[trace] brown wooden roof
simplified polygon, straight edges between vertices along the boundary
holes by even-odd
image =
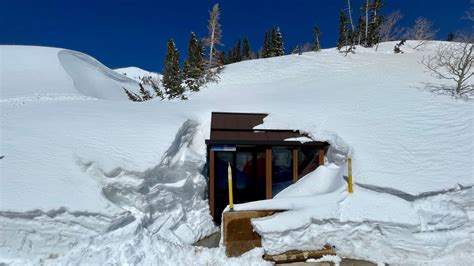
[[[234,113],[212,112],[210,140],[206,140],[206,144],[217,144],[242,145],[246,144],[251,145],[301,145],[300,141],[285,141],[285,139],[302,137],[305,136],[296,130],[284,130],[268,129],[262,130],[253,128],[258,125],[263,124],[263,120],[268,114],[256,113]],[[305,145],[327,145],[327,143],[314,141],[314,142],[305,143]]]
[[[240,130],[249,130],[253,129],[257,125],[263,124],[263,120],[268,114],[254,113],[231,113],[213,112],[211,122],[211,129],[217,129]]]

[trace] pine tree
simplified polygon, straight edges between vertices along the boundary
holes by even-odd
[[[200,41],[198,41],[194,32],[191,32],[190,37],[188,49],[188,56],[184,64],[183,72],[186,85],[192,91],[198,91],[203,82],[205,71],[204,50]]]
[[[394,52],[395,54],[402,53],[403,53],[403,52],[400,47],[404,45],[406,41],[404,38],[403,40],[402,40],[394,46]]]
[[[159,87],[158,83],[157,83],[150,77],[149,81],[156,95],[156,97],[159,97],[162,101],[165,98],[163,93],[161,89]]]
[[[452,42],[454,39],[454,34],[451,32],[449,32],[447,37],[447,41],[450,42]]]
[[[167,53],[165,58],[163,74],[162,83],[165,89],[166,94],[167,94],[169,99],[180,97],[183,98],[184,89],[182,86],[182,75],[179,63],[179,53],[175,45],[174,40],[170,39],[167,44]]]
[[[266,31],[265,34],[264,41],[260,57],[265,58],[271,57],[271,39],[269,31]]]
[[[290,53],[295,54],[301,54],[301,50],[299,46],[300,45],[296,45],[292,50],[292,52]]]
[[[321,50],[320,39],[320,31],[318,26],[316,25],[313,30],[313,45],[312,50],[315,51],[319,51]]]
[[[371,47],[379,43],[380,41],[380,35],[379,28],[383,21],[383,17],[380,13],[381,8],[383,7],[382,0],[374,0],[370,7],[371,9],[371,15],[369,23],[367,41],[367,47]]]
[[[152,99],[153,98],[149,91],[145,89],[141,83],[139,83],[139,87],[140,87],[139,91],[142,96],[141,97],[142,101],[147,101]]]
[[[358,20],[357,29],[357,44],[360,45],[364,44],[365,42],[365,33],[364,35],[365,28],[365,24],[363,19],[362,16],[359,16]]]
[[[226,55],[224,51],[220,51],[218,55],[218,60],[221,65],[223,65],[227,64],[226,59]]]
[[[348,35],[347,22],[347,18],[344,11],[342,10],[340,11],[339,26],[339,37],[337,45],[337,49],[339,50],[343,47],[348,45]]]
[[[141,102],[142,100],[140,96],[124,88],[123,89],[124,91],[127,95],[129,99],[130,100],[136,102]]]
[[[234,60],[233,49],[229,49],[228,52],[227,56],[227,60],[226,63],[229,64],[234,63]]]
[[[159,83],[158,81],[151,76],[146,75],[142,77],[141,76],[141,80],[140,85],[150,85],[155,93],[156,95],[154,96],[150,94],[151,98],[159,97],[162,101],[164,98],[164,97],[163,93],[159,87],[158,83]]]
[[[364,28],[364,46],[367,47],[368,38],[368,34],[369,16],[369,11],[370,9],[369,0],[366,0],[365,4],[362,8],[363,12],[365,13]]]
[[[275,52],[275,41],[276,31],[274,26],[270,31],[269,40],[269,45],[270,49],[269,54],[270,57],[274,57],[275,55],[274,50]]]
[[[248,60],[252,59],[252,53],[249,44],[248,39],[249,38],[245,37],[243,43],[242,60]]]
[[[240,39],[239,39],[234,48],[233,54],[234,58],[233,62],[240,62],[242,57],[241,52],[241,43]]]
[[[275,27],[272,29],[271,42],[271,55],[274,56],[280,56],[284,55],[284,50],[282,34],[281,33],[279,27]]]

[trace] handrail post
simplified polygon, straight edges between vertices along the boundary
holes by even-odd
[[[348,158],[348,191],[349,193],[353,193],[353,188],[352,171],[352,158]]]
[[[233,194],[232,177],[232,170],[230,162],[228,164],[228,181],[229,199],[229,203],[230,211],[233,211]]]

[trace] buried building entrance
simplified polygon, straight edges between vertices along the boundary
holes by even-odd
[[[220,223],[222,212],[229,203],[228,188],[228,164],[230,163],[232,167],[234,203],[241,203],[272,198],[276,194],[319,166],[324,164],[324,155],[329,143],[314,141],[296,130],[281,130],[273,129],[255,130],[255,126],[262,124],[267,114],[247,113],[230,113],[212,112],[210,139],[206,140],[208,152],[209,201],[211,213],[216,223]]]

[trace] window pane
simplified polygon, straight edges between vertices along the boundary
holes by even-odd
[[[273,196],[277,194],[282,190],[292,184],[293,176],[293,152],[292,147],[274,147],[272,150],[272,192]]]
[[[216,171],[215,176],[216,188],[220,190],[224,189],[227,190],[228,186],[227,175],[228,177],[228,163],[233,163],[233,152],[216,152]]]
[[[298,173],[299,177],[301,177],[316,169],[318,165],[318,157],[319,151],[315,147],[307,146],[303,146],[298,149]]]
[[[250,185],[252,181],[253,177],[253,157],[251,152],[237,152],[236,163],[236,185],[237,189],[244,189]]]

